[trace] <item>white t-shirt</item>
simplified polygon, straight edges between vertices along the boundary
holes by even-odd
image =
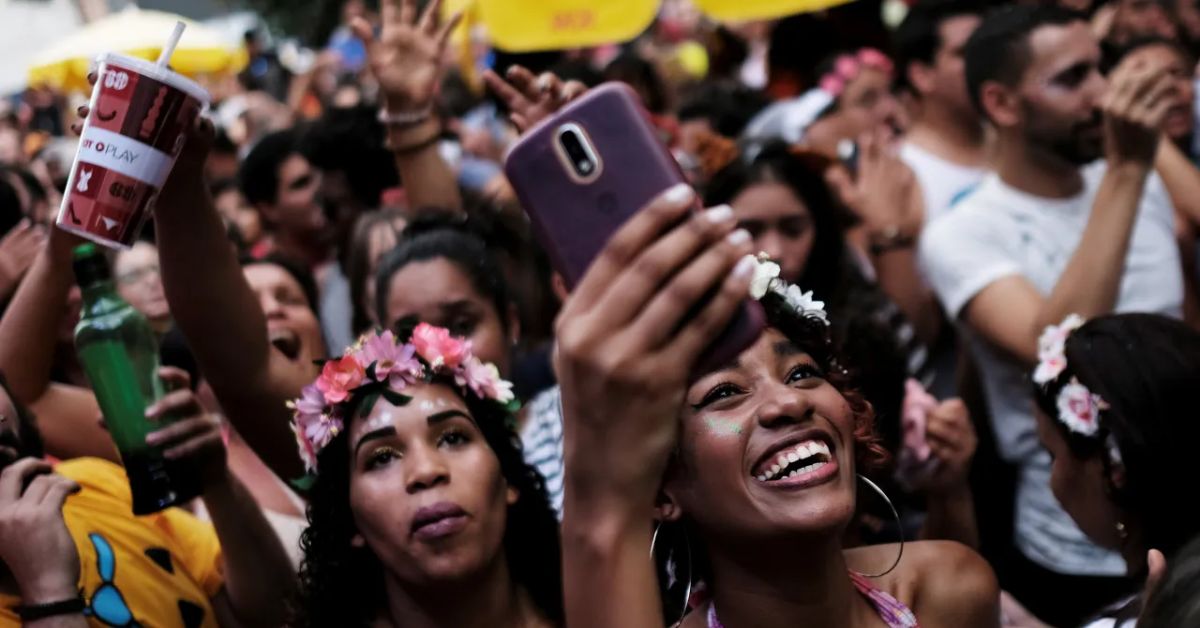
[[[956,203],[978,186],[986,174],[984,169],[960,165],[938,156],[910,142],[903,142],[900,151],[900,157],[912,170],[922,189],[925,207],[925,221],[926,225],[943,215]]]
[[[1012,188],[992,173],[950,212],[928,226],[921,238],[919,256],[925,274],[950,316],[959,320],[965,306],[985,287],[1002,278],[1018,275],[1027,279],[1042,295],[1049,295],[1078,246],[1106,167],[1102,161],[1083,168],[1085,185],[1082,193],[1070,199],[1050,199],[1033,196]],[[1029,370],[974,334],[964,323],[960,328],[978,364],[1000,455],[1019,466],[1016,511],[1016,545],[1029,559],[1055,572],[1080,575],[1124,575],[1125,567],[1119,555],[1091,544],[1055,500],[1049,487],[1050,457],[1037,440]],[[1174,237],[1172,206],[1159,177],[1153,173],[1147,181],[1134,227],[1115,312],[1152,312],[1178,317],[1182,315],[1183,285],[1178,247]]]

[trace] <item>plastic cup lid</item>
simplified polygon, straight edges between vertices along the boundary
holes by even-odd
[[[102,54],[97,60],[101,63],[114,63],[137,71],[142,74],[151,78],[170,85],[186,93],[206,106],[211,102],[211,95],[197,83],[171,70],[159,67],[156,63],[114,52]]]

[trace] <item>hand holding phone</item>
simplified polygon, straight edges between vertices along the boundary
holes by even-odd
[[[737,228],[731,211],[725,206],[694,213],[695,194],[687,184],[679,184],[653,199],[611,238],[565,303],[556,330],[555,368],[562,391],[568,481],[583,494],[591,489],[615,492],[622,500],[645,494],[651,500],[660,483],[666,462],[677,441],[682,401],[694,364],[716,336],[735,315],[746,296],[755,266],[749,234]]]
[[[630,88],[620,83],[608,83],[592,90],[539,123],[515,144],[506,160],[505,171],[555,269],[562,275],[568,288],[576,286],[616,231],[666,190],[686,181],[672,155],[657,137],[649,117]],[[725,365],[751,344],[762,330],[764,317],[759,304],[746,299],[727,328],[710,338],[710,346],[701,355],[695,367],[697,375]],[[689,210],[699,209],[693,193]],[[702,298],[694,307],[693,316],[705,302]]]

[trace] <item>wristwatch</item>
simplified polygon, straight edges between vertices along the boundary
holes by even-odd
[[[904,233],[898,225],[891,225],[880,231],[871,232],[868,237],[868,245],[871,255],[879,255],[890,251],[909,248],[916,244],[916,236]]]

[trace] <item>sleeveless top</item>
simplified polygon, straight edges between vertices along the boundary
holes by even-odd
[[[906,606],[890,594],[873,586],[868,578],[853,571],[848,571],[850,578],[857,591],[867,599],[875,609],[881,620],[890,628],[919,628],[919,624],[913,612]],[[717,617],[715,604],[710,604],[707,615],[707,628],[724,628]]]

